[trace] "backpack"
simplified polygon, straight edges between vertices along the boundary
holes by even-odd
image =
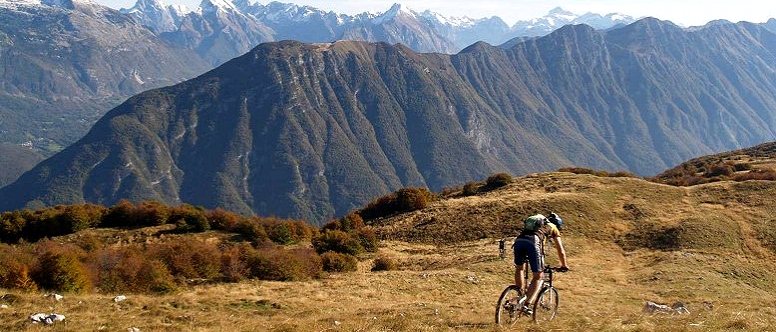
[[[546,217],[540,214],[538,214],[529,217],[525,219],[524,224],[524,229],[528,231],[536,231],[540,229],[545,225],[546,221]]]

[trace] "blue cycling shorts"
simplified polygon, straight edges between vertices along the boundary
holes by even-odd
[[[537,236],[524,236],[518,237],[514,245],[514,262],[517,267],[523,265],[526,260],[528,261],[532,272],[539,272],[543,270],[544,262],[541,247],[541,242]]]

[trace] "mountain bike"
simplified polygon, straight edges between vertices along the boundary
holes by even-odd
[[[501,294],[497,303],[495,315],[496,324],[506,327],[512,326],[522,317],[527,317],[531,316],[534,322],[548,321],[553,319],[557,313],[559,302],[559,297],[557,289],[552,285],[553,277],[553,271],[564,272],[561,268],[545,266],[544,271],[544,275],[542,287],[532,308],[532,312],[528,312],[524,310],[526,298],[524,291],[515,285],[508,285]]]

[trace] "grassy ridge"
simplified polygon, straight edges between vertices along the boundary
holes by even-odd
[[[36,330],[26,320],[28,314],[41,310],[66,314],[68,322],[58,327],[67,331],[124,330],[131,327],[157,331],[309,331],[318,330],[353,331],[497,331],[492,323],[495,300],[502,288],[512,282],[512,258],[498,259],[497,239],[515,234],[519,220],[528,213],[556,211],[565,219],[564,237],[572,271],[556,278],[562,302],[557,320],[540,326],[522,324],[515,330],[678,331],[723,331],[734,330],[767,331],[776,324],[776,296],[772,291],[776,278],[771,268],[774,257],[776,183],[768,181],[720,182],[691,187],[673,187],[634,178],[615,178],[565,173],[544,173],[519,178],[504,187],[466,197],[454,196],[432,202],[422,210],[369,221],[383,240],[377,252],[362,256],[356,272],[324,274],[320,279],[286,282],[248,280],[231,284],[214,284],[183,287],[176,293],[153,296],[129,293],[129,301],[112,303],[115,293],[65,294],[65,299],[56,303],[38,293],[14,293],[21,299],[4,310],[12,317],[0,323],[3,330]],[[690,309],[690,315],[645,314],[642,309],[647,300],[669,305],[680,300]],[[379,257],[392,257],[398,264],[398,271],[370,272],[373,260]]]

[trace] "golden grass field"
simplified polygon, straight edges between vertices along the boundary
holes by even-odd
[[[526,176],[503,188],[469,197],[451,197],[434,202],[428,208],[377,222],[373,225],[383,239],[378,253],[363,257],[358,272],[325,275],[322,279],[299,282],[244,281],[240,283],[191,286],[171,295],[126,294],[127,300],[117,303],[112,300],[117,294],[67,294],[58,302],[42,294],[2,291],[20,297],[0,310],[0,331],[502,331],[494,323],[495,303],[502,289],[514,281],[511,257],[499,259],[497,240],[503,236],[514,236],[518,221],[530,213],[558,212],[564,219],[564,241],[572,271],[556,275],[555,284],[561,296],[558,317],[550,323],[518,322],[513,331],[776,331],[776,183],[760,181],[742,183],[722,182],[686,188],[666,186],[632,178],[606,178],[566,173],[546,173]],[[691,312],[683,315],[653,314],[642,312],[647,300],[667,305],[682,301]],[[370,272],[373,258],[386,254],[400,263],[397,271]],[[35,313],[56,313],[66,315],[65,321],[46,326],[30,323],[28,317]],[[548,259],[555,262],[554,251]]]

